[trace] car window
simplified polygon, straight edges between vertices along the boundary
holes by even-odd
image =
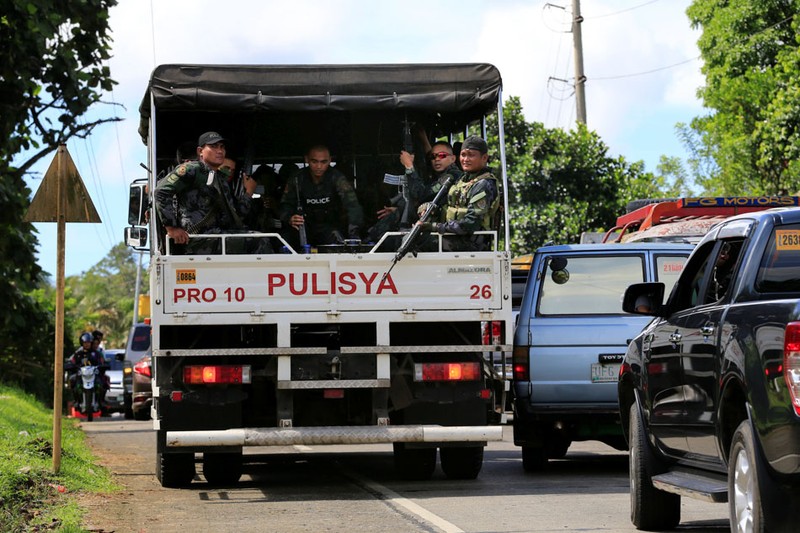
[[[668,297],[672,289],[683,270],[688,255],[676,255],[658,254],[655,256],[656,270],[656,275],[655,280],[665,284],[664,299]]]
[[[135,328],[130,348],[132,351],[141,352],[147,351],[150,346],[150,325],[146,326],[138,326]]]
[[[111,357],[113,358],[106,358],[106,360],[110,370],[123,370],[124,366],[124,361],[120,361],[115,358]]]
[[[764,293],[785,292],[800,292],[800,225],[779,226],[773,229],[773,233],[766,248],[760,264],[755,286],[757,291]]]
[[[701,301],[701,295],[704,290],[704,286],[711,254],[714,249],[714,241],[710,241],[699,246],[689,260],[685,263],[681,278],[687,281],[675,285],[675,291],[671,296],[669,302],[672,312],[678,311],[696,306]]]
[[[548,258],[548,266],[542,281],[542,288],[538,305],[538,314],[542,316],[553,315],[576,315],[621,314],[621,300],[626,288],[633,283],[643,282],[645,273],[643,255],[627,255],[621,256],[601,255],[590,256],[557,256],[561,260],[566,259],[566,264],[562,269],[555,266],[552,258]]]
[[[714,254],[714,259],[711,273],[704,298],[705,303],[710,303],[722,300],[726,295],[729,289],[743,247],[744,239],[731,239],[720,242]]]

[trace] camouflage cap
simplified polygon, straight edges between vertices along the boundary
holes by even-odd
[[[484,154],[488,152],[488,146],[485,140],[478,136],[473,135],[468,137],[463,143],[461,149],[464,150],[476,150]]]
[[[213,131],[209,131],[201,135],[198,140],[198,146],[200,147],[204,146],[208,144],[213,144],[225,141],[224,137],[223,137],[218,133]]]

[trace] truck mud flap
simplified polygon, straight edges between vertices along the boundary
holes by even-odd
[[[405,442],[485,442],[502,440],[503,426],[423,426],[408,425],[404,426],[362,427],[333,426],[329,427],[285,428],[256,428],[217,430],[185,431],[168,431],[166,435],[166,447],[229,446],[271,446],[342,444],[359,444]]]

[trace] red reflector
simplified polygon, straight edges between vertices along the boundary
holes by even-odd
[[[480,398],[483,399],[487,399],[491,398],[491,390],[489,389],[482,389],[479,394]]]
[[[235,384],[250,383],[250,365],[191,365],[184,367],[183,372],[184,383],[189,384]]]
[[[482,340],[482,345],[496,345],[501,344],[502,334],[501,336],[502,328],[502,321],[493,321],[489,322],[481,322]]]
[[[172,391],[170,394],[170,400],[173,402],[181,402],[182,400],[182,391]]]
[[[325,389],[323,392],[323,397],[326,399],[340,399],[344,398],[344,389]]]
[[[415,381],[475,381],[480,379],[480,365],[476,362],[471,363],[419,363],[415,364]]]

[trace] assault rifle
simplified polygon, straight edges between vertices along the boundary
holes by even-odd
[[[295,183],[297,199],[297,214],[301,216],[305,217],[304,210],[301,199],[300,194],[300,187],[299,178],[298,174],[295,174]],[[299,239],[301,247],[306,254],[309,248],[306,231],[305,223],[304,223],[298,227],[299,233]]]
[[[404,172],[400,179],[400,193],[404,201],[404,206],[400,222],[400,225],[403,229],[409,227],[409,213],[411,201],[408,181],[409,177],[407,173]],[[403,121],[403,147],[405,151],[413,155],[414,151],[413,139],[411,132],[411,125],[406,114]]]
[[[404,237],[396,252],[389,269],[383,276],[381,281],[385,280],[395,265],[407,255],[422,231],[421,224],[427,222],[430,217],[441,207],[440,203],[449,191],[454,179],[452,175],[449,175],[444,182],[432,201],[428,203],[425,210],[419,219],[419,223],[415,224],[411,230]]]

